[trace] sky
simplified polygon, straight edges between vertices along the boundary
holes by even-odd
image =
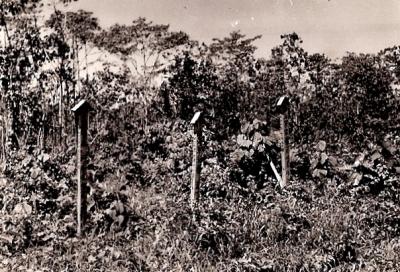
[[[177,31],[181,30],[189,34],[191,38],[201,42],[210,43],[213,38],[222,38],[228,36],[230,32],[238,30],[250,37],[262,34],[262,38],[255,43],[258,48],[257,53],[258,57],[268,57],[272,48],[280,44],[280,35],[286,33],[297,32],[303,41],[303,47],[310,53],[324,53],[332,59],[339,58],[349,51],[360,53],[375,53],[385,48],[400,44],[400,0],[80,0],[71,5],[68,9],[74,10],[81,9],[92,11],[104,28],[116,23],[128,24],[139,16],[144,17],[156,23],[169,24],[171,30]]]

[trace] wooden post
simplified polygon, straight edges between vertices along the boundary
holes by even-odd
[[[195,207],[199,200],[200,192],[199,194],[200,186],[201,158],[201,154],[202,148],[201,150],[202,138],[202,120],[201,112],[196,112],[190,123],[193,127],[192,126],[193,140],[193,151],[192,170],[191,193],[191,205],[192,209]]]
[[[59,142],[61,150],[61,151],[65,150],[65,147],[63,141],[64,134],[63,125],[64,116],[63,111],[64,111],[63,102],[63,85],[61,81],[60,86],[60,91],[59,110],[59,138]]]
[[[280,121],[282,140],[281,158],[282,164],[282,181],[281,186],[282,188],[286,186],[289,180],[290,174],[289,163],[289,145],[287,133],[286,114],[287,113],[283,113],[280,117]]]
[[[5,152],[4,135],[3,131],[3,127],[1,125],[0,127],[0,131],[1,135],[0,142],[0,160],[6,159]]]
[[[278,101],[277,105],[280,116],[280,126],[282,138],[281,141],[281,158],[282,174],[282,178],[280,184],[281,188],[284,188],[287,184],[290,178],[290,163],[289,152],[290,154],[289,145],[289,138],[287,134],[287,124],[288,106],[289,102],[287,96],[282,96]]]
[[[73,107],[72,110],[75,115],[75,122],[77,134],[76,140],[77,146],[77,185],[78,189],[77,194],[77,235],[80,236],[83,234],[86,217],[87,203],[87,193],[88,189],[87,180],[87,174],[86,170],[89,148],[87,139],[88,121],[88,112],[93,109],[88,102],[82,99],[78,104]]]

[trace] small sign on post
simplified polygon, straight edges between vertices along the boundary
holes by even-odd
[[[88,123],[88,113],[93,109],[90,105],[86,100],[82,100],[77,104],[72,109],[75,115],[75,122],[77,135],[76,139],[77,147],[77,183],[78,187],[77,196],[77,235],[80,236],[82,235],[86,218],[88,185],[87,184],[87,171],[86,171],[89,149],[87,137]]]
[[[192,125],[193,141],[193,152],[192,169],[191,192],[191,205],[192,209],[195,207],[199,200],[200,192],[199,194],[200,186],[201,159],[202,129],[202,112],[196,112],[190,123]]]
[[[282,137],[281,144],[281,159],[282,173],[282,177],[280,183],[281,188],[284,188],[287,184],[289,180],[290,176],[290,168],[289,170],[290,165],[289,152],[290,152],[289,147],[289,138],[287,135],[287,118],[289,106],[289,99],[286,95],[279,98],[277,105],[277,109],[280,114],[280,128]]]

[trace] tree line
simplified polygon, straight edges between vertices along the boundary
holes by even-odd
[[[21,148],[34,147],[51,150],[66,150],[73,139],[74,121],[70,109],[80,99],[89,99],[95,105],[96,113],[91,123],[92,136],[101,133],[105,128],[120,129],[114,120],[128,120],[131,125],[122,129],[144,130],[149,123],[180,119],[189,120],[198,109],[205,112],[207,126],[214,132],[217,139],[226,139],[239,131],[242,124],[258,119],[265,120],[273,127],[276,114],[275,105],[278,98],[283,95],[289,95],[291,103],[289,128],[292,143],[305,144],[321,139],[334,143],[343,139],[359,148],[371,141],[381,141],[389,131],[398,131],[400,60],[400,47],[387,48],[375,54],[348,53],[338,62],[333,61],[323,54],[310,54],[301,47],[302,39],[295,33],[283,34],[281,43],[272,49],[270,56],[263,58],[256,57],[254,42],[262,36],[248,37],[239,31],[230,33],[227,37],[214,39],[209,45],[192,40],[188,34],[181,31],[172,31],[168,25],[158,24],[143,18],[134,19],[130,25],[115,24],[108,28],[102,28],[93,13],[86,11],[64,11],[70,1],[49,2],[44,0],[1,1],[0,10],[1,45],[0,52],[0,110],[1,114],[0,125],[1,157]],[[107,60],[95,59],[93,55],[105,55]],[[45,10],[51,10],[51,16],[46,16]]]

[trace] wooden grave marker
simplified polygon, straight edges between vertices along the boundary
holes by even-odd
[[[86,100],[82,100],[71,109],[75,115],[75,122],[77,135],[76,139],[77,147],[77,183],[78,187],[77,194],[77,235],[80,236],[84,233],[84,226],[86,219],[88,185],[87,184],[87,180],[88,178],[86,168],[87,166],[89,149],[87,137],[88,125],[88,115],[89,111],[94,110]]]
[[[191,198],[190,196],[192,210],[199,201],[200,195],[199,190],[200,192],[200,176],[201,168],[202,146],[201,148],[202,142],[202,128],[203,124],[202,119],[202,112],[196,112],[190,123],[192,127],[193,143],[193,151],[192,168],[191,191]]]
[[[278,181],[280,181],[280,187],[283,188],[286,186],[290,178],[290,163],[289,152],[290,154],[289,145],[289,138],[287,134],[287,120],[289,105],[289,99],[286,95],[279,98],[277,105],[277,109],[280,115],[280,128],[282,137],[281,142],[281,158],[282,174],[282,178]]]

